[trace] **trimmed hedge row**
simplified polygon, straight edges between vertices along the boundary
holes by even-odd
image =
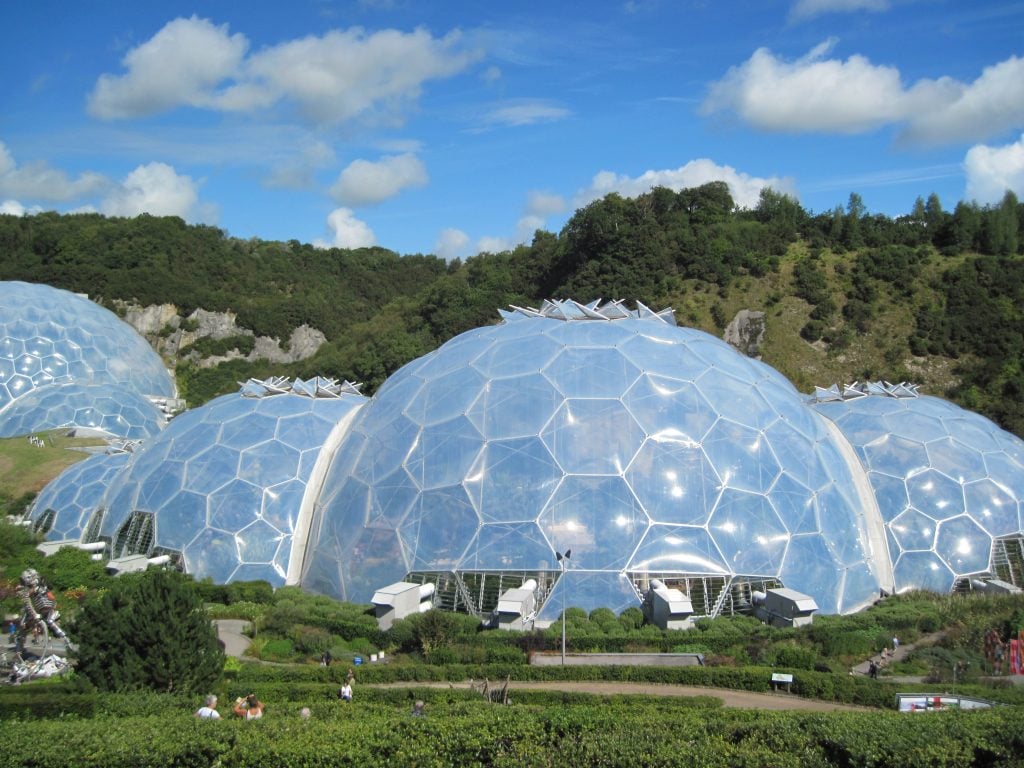
[[[754,766],[827,768],[832,766],[917,767],[1019,766],[1024,747],[1019,711],[1012,708],[916,715],[889,713],[818,714],[674,708],[630,701],[554,707],[502,706],[436,700],[428,705],[426,718],[411,718],[408,707],[380,704],[315,707],[311,721],[270,709],[262,721],[198,721],[188,711],[140,716],[7,722],[0,737],[0,768],[188,768],[214,765],[294,768],[404,766],[482,766],[528,768],[535,766],[630,766],[714,768]]]
[[[540,667],[517,665],[422,665],[381,664],[358,667],[357,679],[361,683],[461,682],[469,679],[499,681],[509,678],[514,681],[615,681],[712,687],[759,692],[771,692],[771,672],[784,670],[763,667],[700,667],[594,666]],[[859,677],[802,670],[787,670],[795,673],[791,692],[802,697],[881,708],[893,708],[897,691],[907,690],[907,686]],[[236,679],[242,686],[278,682],[331,682],[339,685],[347,671],[340,667],[282,667],[266,665],[244,664]]]

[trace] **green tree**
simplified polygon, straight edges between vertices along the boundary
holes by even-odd
[[[210,690],[222,674],[224,658],[214,627],[204,611],[197,587],[189,577],[172,571],[150,570],[143,573],[123,576],[97,600],[87,603],[72,626],[70,634],[76,639],[76,673],[104,692],[145,689],[194,694]]]
[[[862,221],[866,214],[866,209],[860,195],[856,193],[850,193],[842,228],[842,242],[849,249],[855,249],[863,246]]]
[[[943,210],[940,199],[937,194],[933,192],[928,197],[924,208],[925,220],[929,233],[934,237],[936,233],[940,231],[949,217]]]

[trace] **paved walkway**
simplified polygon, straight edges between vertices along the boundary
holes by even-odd
[[[867,659],[861,663],[853,667],[852,672],[859,675],[868,676],[870,665],[872,661],[881,669],[891,663],[901,661],[912,651],[917,647],[933,645],[943,637],[944,633],[939,632],[922,636],[916,643],[908,644],[902,643],[885,658],[879,653]]]
[[[245,620],[229,619],[220,619],[213,622],[217,629],[219,639],[224,645],[225,655],[236,657],[242,657],[251,643],[251,638],[243,633],[251,623]]]

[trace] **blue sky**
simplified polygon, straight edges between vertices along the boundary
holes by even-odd
[[[436,253],[452,259],[529,242],[536,228],[557,232],[574,210],[611,191],[632,197],[657,184],[678,189],[720,179],[728,182],[738,204],[751,207],[766,184],[793,195],[814,213],[830,210],[857,191],[870,211],[898,216],[935,191],[948,211],[960,200],[996,203],[1009,187],[1024,199],[1024,2],[973,0],[631,0],[627,2],[415,2],[411,0],[322,0],[146,3],[103,0],[72,2],[6,3],[0,63],[0,213],[96,211],[109,215],[174,215],[223,228],[229,235],[352,247],[375,244],[403,253]]]

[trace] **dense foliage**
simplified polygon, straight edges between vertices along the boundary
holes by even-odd
[[[429,699],[425,717],[410,717],[410,700],[374,699],[347,705],[325,699],[309,702],[313,717],[306,722],[298,716],[299,702],[270,705],[264,718],[251,724],[240,720],[196,721],[189,708],[97,715],[93,717],[6,722],[0,766],[136,768],[164,766],[257,765],[263,768],[330,766],[562,766],[795,767],[868,766],[875,768],[914,766],[1017,766],[1024,747],[1015,707],[970,713],[950,712],[918,716],[881,712],[839,713],[754,712],[639,699],[566,697],[553,707],[550,702],[499,707],[449,694]]]
[[[1024,241],[1024,207],[1011,192],[993,207],[961,202],[947,213],[936,196],[915,200],[911,213],[894,219],[868,212],[857,193],[842,207],[814,215],[784,194],[766,188],[754,210],[737,209],[724,182],[677,191],[658,187],[633,199],[611,194],[577,211],[558,234],[538,230],[529,244],[446,264],[434,256],[401,256],[381,248],[319,250],[305,243],[234,239],[212,226],[189,226],[174,217],[107,218],[96,214],[0,216],[0,280],[28,280],[86,293],[104,302],[174,303],[184,316],[195,309],[236,312],[241,327],[286,341],[294,328],[306,323],[324,332],[328,340],[312,358],[287,366],[234,360],[209,368],[184,360],[177,369],[179,384],[192,406],[236,388],[247,376],[323,374],[362,382],[368,395],[397,368],[461,332],[496,320],[495,309],[511,304],[534,304],[551,297],[636,299],[652,306],[675,306],[680,322],[719,334],[738,308],[768,310],[769,334],[795,335],[826,348],[823,362],[820,347],[796,348],[782,341],[768,345],[763,358],[804,388],[829,382],[816,379],[911,378],[986,414],[1010,430],[1024,435],[1024,415],[1018,395],[1024,387],[1024,305],[1019,299]],[[185,351],[207,355],[250,350],[249,339],[201,341]],[[851,341],[860,335],[870,339],[851,355]],[[939,365],[921,364],[920,359],[942,358]],[[801,314],[794,328],[788,315]]]
[[[221,676],[225,658],[214,627],[205,612],[192,579],[172,571],[150,570],[142,573],[125,575],[115,581],[97,598],[86,602],[69,631],[78,646],[74,650],[76,679],[80,677],[103,692],[143,689],[170,692],[197,693],[207,691]]]

